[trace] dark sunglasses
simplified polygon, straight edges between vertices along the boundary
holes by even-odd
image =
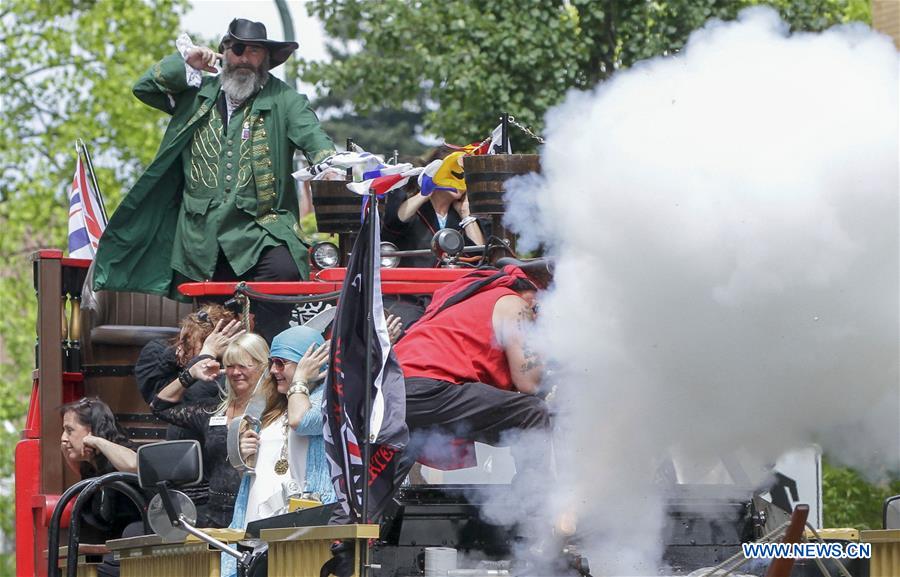
[[[269,368],[276,368],[279,370],[284,370],[285,364],[290,363],[296,364],[296,362],[276,357],[271,357],[273,358],[269,358]]]

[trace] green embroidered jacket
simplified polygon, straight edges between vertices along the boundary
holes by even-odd
[[[310,162],[316,163],[334,152],[333,141],[323,132],[307,98],[272,76],[250,103],[234,112],[226,130],[215,104],[220,92],[220,77],[205,76],[199,88],[187,86],[184,60],[176,53],[157,63],[134,85],[133,92],[141,101],[172,116],[156,156],[112,216],[98,247],[94,275],[94,289],[144,292],[177,298],[176,273],[197,281],[211,278],[220,248],[237,274],[242,274],[254,265],[265,248],[282,244],[288,247],[304,279],[308,273],[306,245],[302,242],[297,218],[299,207],[292,171],[293,153],[299,148]]]

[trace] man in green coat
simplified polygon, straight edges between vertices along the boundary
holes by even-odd
[[[94,275],[94,289],[152,293],[178,298],[177,285],[183,282],[211,280],[299,280],[308,276],[307,247],[300,237],[298,198],[291,173],[294,151],[300,149],[312,164],[334,153],[334,144],[321,128],[307,98],[269,74],[269,70],[283,63],[298,47],[297,43],[268,40],[264,24],[235,18],[217,51],[194,46],[184,34],[178,41],[179,52],[161,60],[137,81],[132,92],[143,102],[172,116],[158,153],[115,212],[99,244]],[[289,309],[260,305],[257,315],[257,331],[269,338],[287,327]],[[202,77],[201,70],[215,72],[216,61],[222,60],[222,74]]]

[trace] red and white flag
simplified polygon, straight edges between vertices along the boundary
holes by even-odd
[[[420,167],[414,167],[410,164],[391,166],[384,169],[367,173],[372,176],[361,182],[348,183],[347,188],[356,194],[365,195],[369,194],[373,192],[380,197],[388,192],[405,186],[411,177],[418,176],[424,169]]]

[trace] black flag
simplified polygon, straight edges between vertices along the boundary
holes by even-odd
[[[338,500],[348,522],[365,522],[378,517],[394,492],[394,477],[397,463],[409,437],[405,421],[405,385],[401,369],[391,348],[382,304],[380,270],[380,234],[377,210],[369,210],[354,246],[342,288],[332,336],[329,370],[326,382],[324,433],[325,447]],[[369,438],[370,442],[368,515],[363,515],[363,449],[361,436],[367,413],[369,417]],[[372,355],[371,407],[365,407],[366,354]],[[373,304],[371,312],[366,309],[366,289],[370,281],[373,288]],[[367,331],[373,331],[372,350],[366,350]],[[375,227],[375,243],[370,247],[370,225]],[[370,312],[375,323],[368,322]]]

